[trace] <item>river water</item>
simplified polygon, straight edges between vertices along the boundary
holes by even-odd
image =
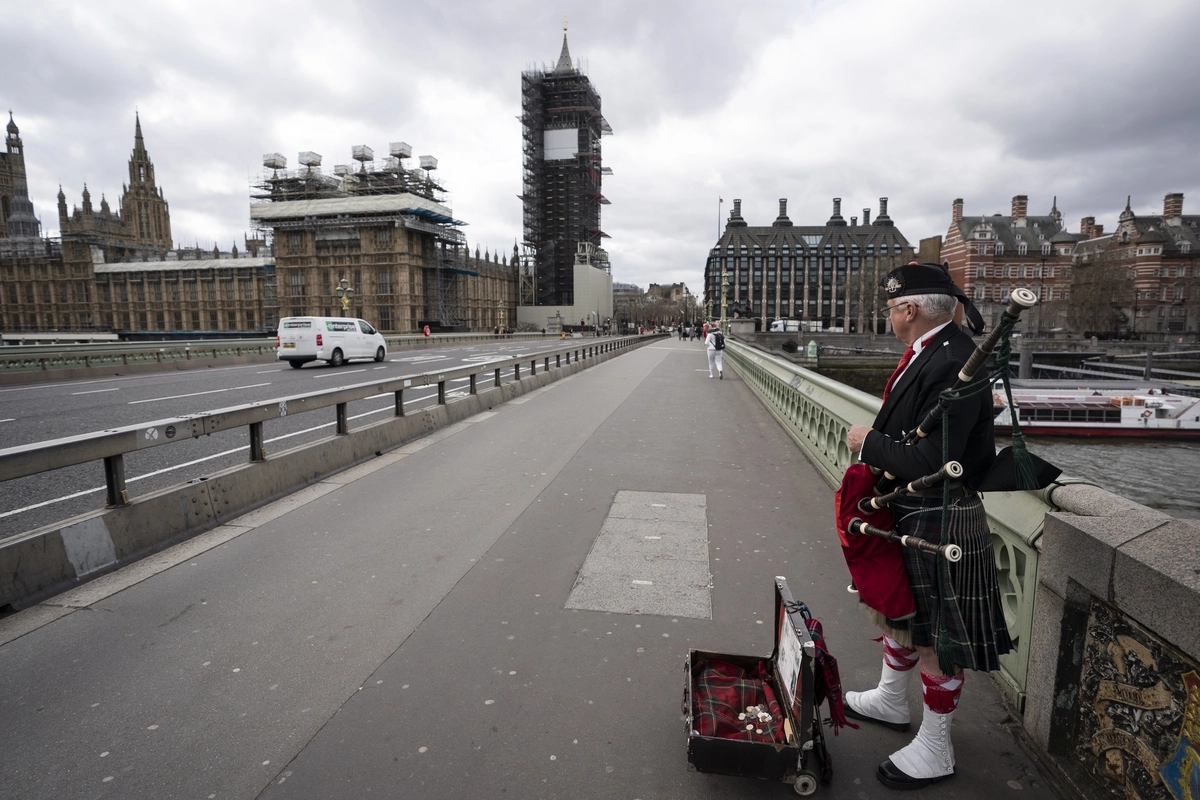
[[[1200,493],[1195,489],[1200,483],[1200,441],[1181,442],[1126,440],[1087,440],[1078,438],[1026,437],[1026,443],[1030,451],[1061,468],[1064,475],[1087,480],[1118,495],[1179,518],[1200,519]],[[998,445],[1009,445],[1009,440],[998,438]]]

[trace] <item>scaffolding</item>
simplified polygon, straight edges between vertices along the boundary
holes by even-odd
[[[537,305],[569,305],[573,303],[575,257],[578,243],[585,242],[598,248],[605,235],[600,226],[601,206],[610,203],[601,192],[602,176],[612,172],[601,164],[601,137],[613,131],[601,113],[601,98],[586,75],[571,66],[564,37],[563,55],[553,69],[528,70],[522,74],[523,184],[522,196],[525,244],[533,264],[533,297]],[[601,249],[592,264],[608,271],[609,264]],[[548,153],[547,140],[555,143]]]
[[[455,243],[439,241],[435,245],[435,262],[433,267],[425,269],[424,279],[433,283],[435,290],[432,294],[426,293],[427,304],[425,311],[428,320],[437,322],[438,330],[450,331],[464,328],[465,321],[462,314],[462,283],[467,276],[479,274],[465,268],[466,248]]]
[[[536,260],[534,250],[527,245],[522,248],[519,263],[519,305],[524,306],[536,306]]]
[[[276,152],[263,156],[264,173],[252,194],[252,223],[265,234],[286,230],[315,230],[318,240],[357,239],[362,228],[383,225],[417,232],[429,236],[429,246],[422,247],[422,285],[426,288],[420,310],[425,318],[420,322],[441,329],[453,329],[463,323],[461,306],[462,282],[472,272],[463,268],[466,239],[459,227],[466,224],[451,217],[445,203],[446,188],[433,176],[439,162],[432,156],[418,156],[418,168],[405,165],[412,156],[411,147],[403,141],[390,144],[388,157],[376,160],[374,150],[366,145],[355,145],[351,151],[355,164],[336,164],[331,174],[322,171],[322,155],[309,151],[299,153],[300,168],[288,171],[286,158]],[[295,202],[295,209],[277,213],[255,213],[255,205]],[[412,196],[407,200],[400,200],[401,195]],[[388,202],[388,196],[394,197],[397,202]]]

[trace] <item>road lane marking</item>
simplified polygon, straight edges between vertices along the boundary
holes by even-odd
[[[0,423],[17,421],[16,420],[15,418],[10,418],[6,419],[0,419]]]
[[[92,384],[112,382],[124,379],[118,378],[100,378],[102,379],[84,380],[52,384],[42,383],[23,386],[0,389],[0,394],[25,391],[29,391],[39,389],[55,389],[73,386],[90,385]]]
[[[86,391],[82,392],[72,392],[71,394],[74,396],[108,392],[119,391],[119,388],[115,387],[113,388],[103,389]]]
[[[343,375],[352,374],[367,371],[363,368],[361,369],[345,371],[340,371],[333,373],[321,375],[314,375],[312,379],[320,379],[332,377],[339,377]]]
[[[129,404],[138,404],[191,397],[233,391],[237,391],[271,385],[269,382],[250,385],[214,390],[156,398],[134,401],[129,401]]]

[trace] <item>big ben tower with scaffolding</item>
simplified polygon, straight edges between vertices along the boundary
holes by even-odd
[[[601,113],[601,98],[587,76],[571,61],[565,25],[561,54],[552,69],[528,70],[522,74],[523,184],[524,240],[532,271],[532,298],[538,306],[571,306],[584,299],[575,297],[575,267],[588,266],[609,272],[608,258],[601,244],[606,235],[601,228],[601,206],[608,203],[601,193],[602,176],[611,173],[601,162],[601,136],[613,132]]]

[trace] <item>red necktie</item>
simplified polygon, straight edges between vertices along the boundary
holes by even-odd
[[[911,361],[915,354],[914,348],[910,346],[905,351],[896,369],[888,381],[885,387],[883,397],[885,402],[895,383],[904,371],[909,362]],[[930,343],[936,334],[932,333],[922,339],[920,342],[924,348]]]
[[[885,386],[883,394],[883,400],[886,401],[894,384],[903,372],[908,364],[915,355],[915,350],[910,345],[903,354],[895,370]]]

